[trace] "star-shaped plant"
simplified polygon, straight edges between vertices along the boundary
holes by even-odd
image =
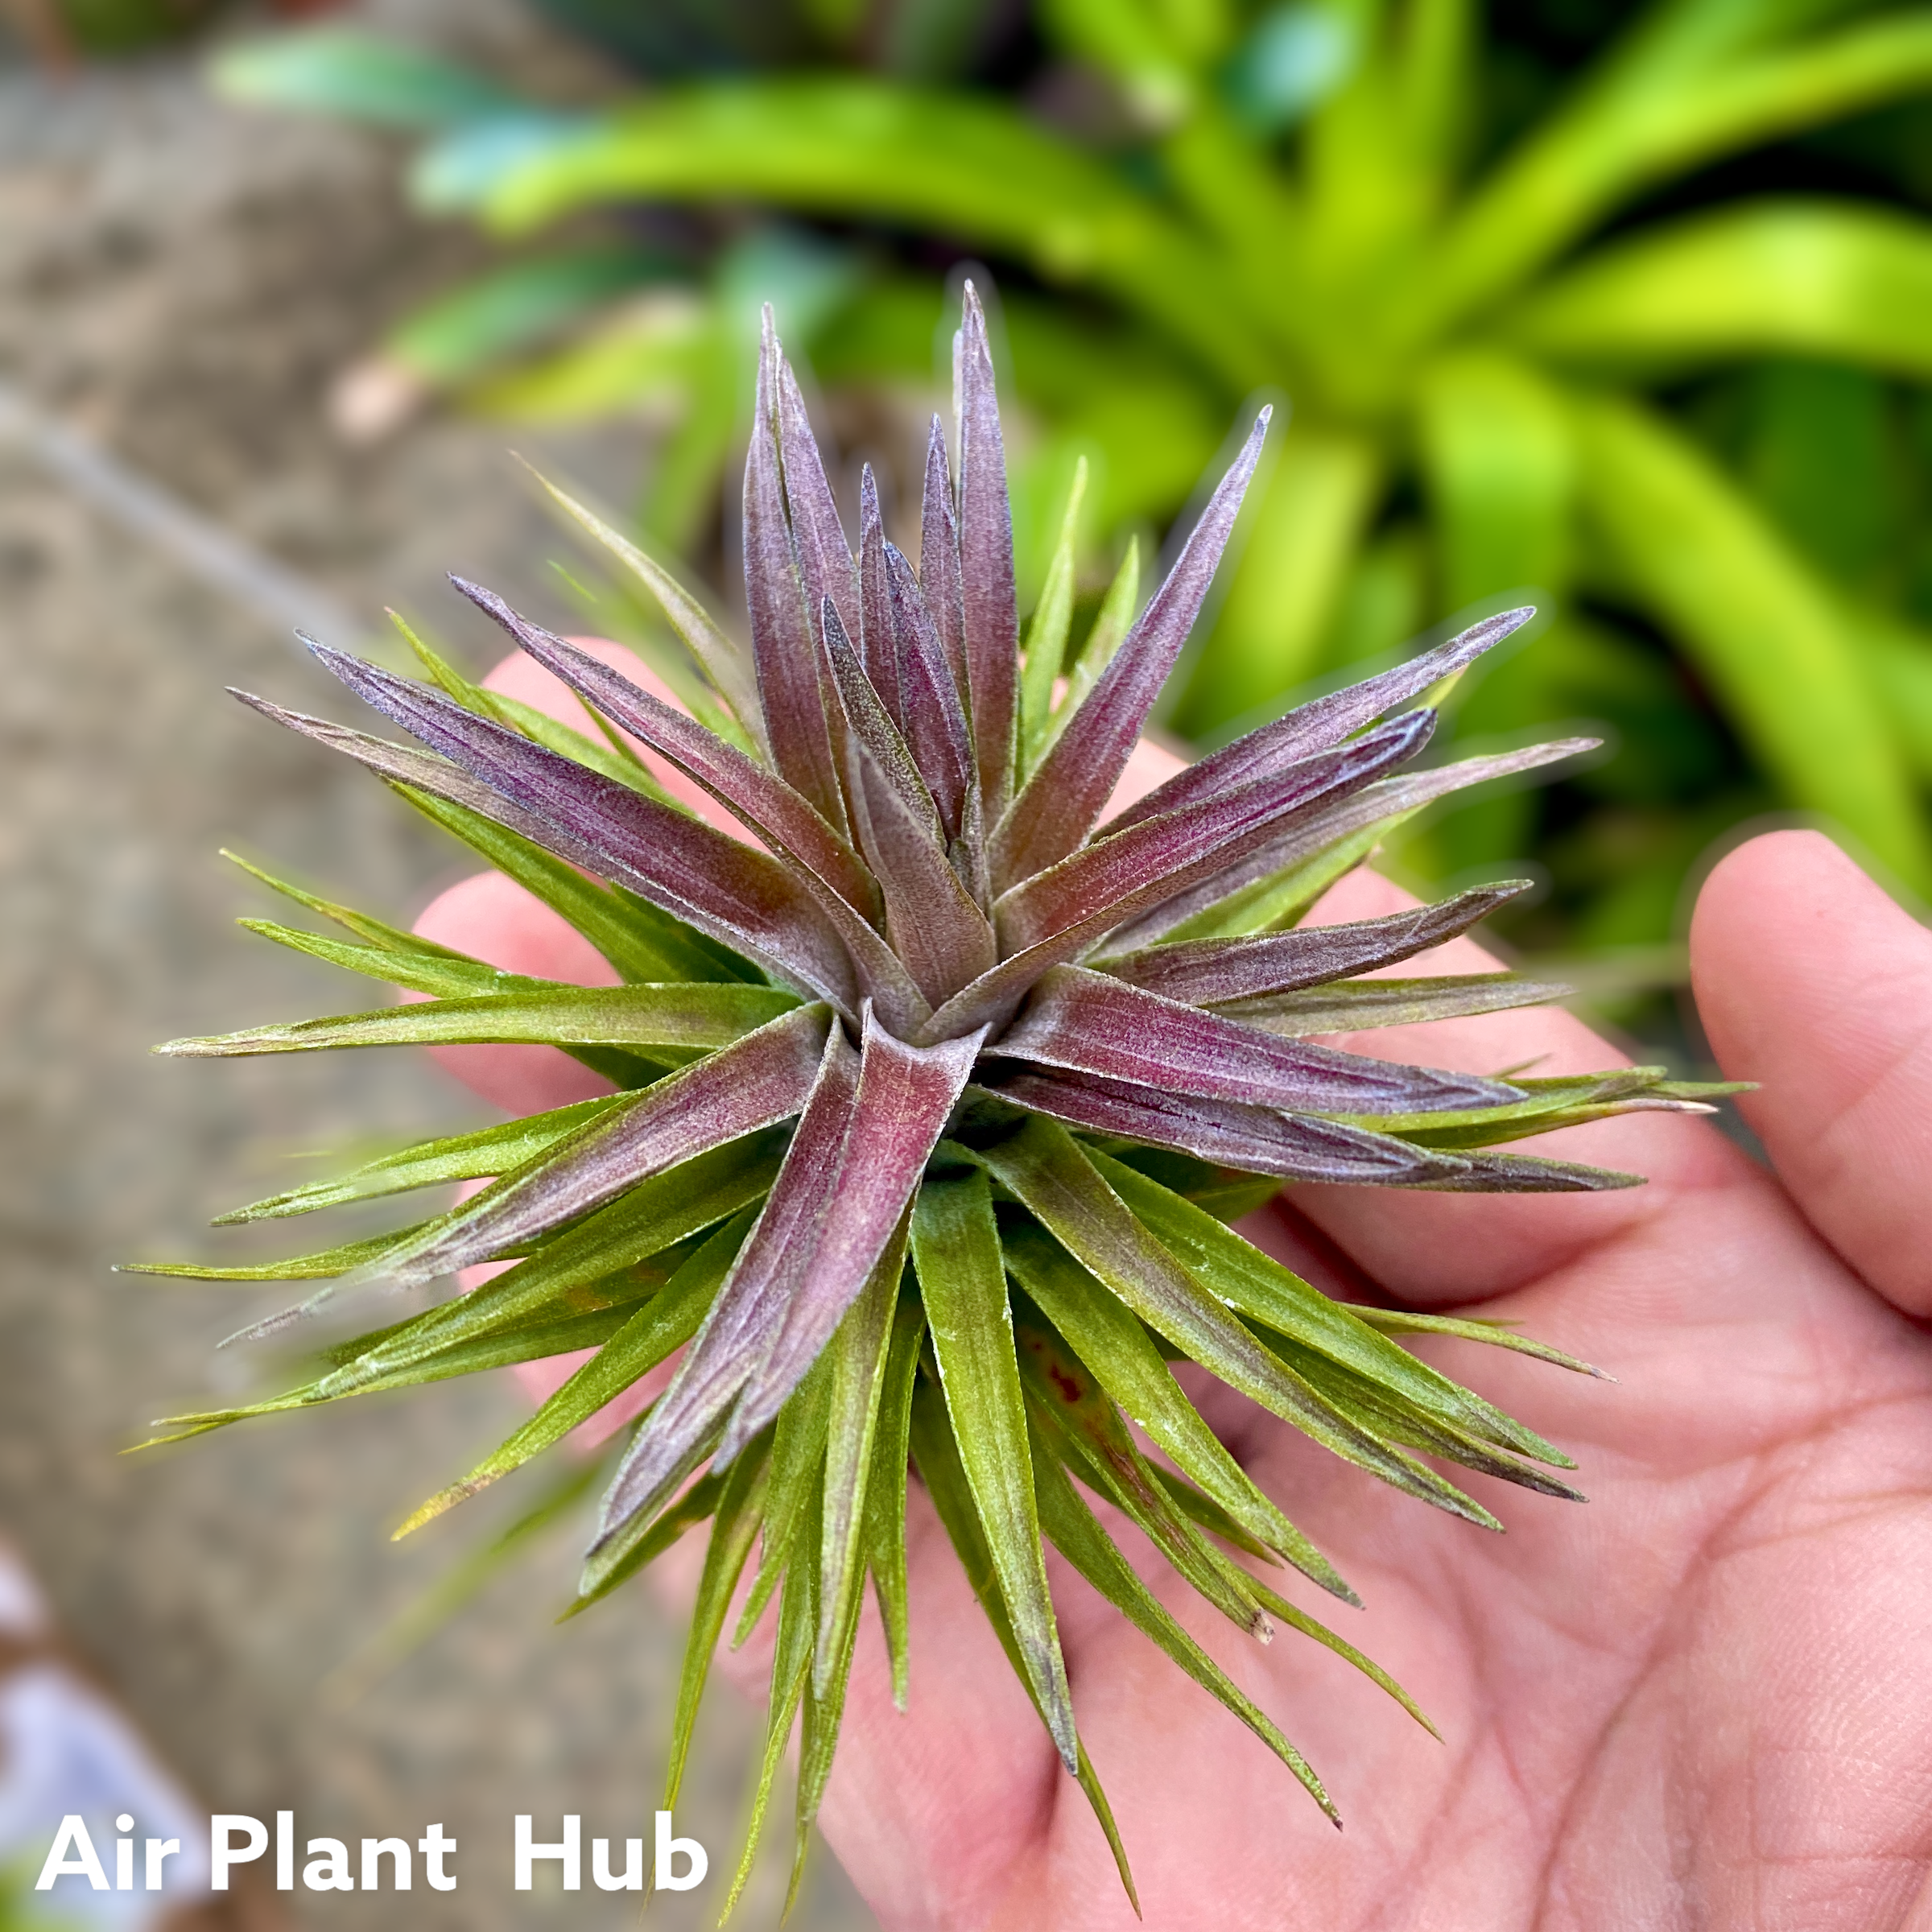
[[[1656,1068],[1566,1079],[1481,1078],[1339,1052],[1308,1036],[1513,1007],[1559,991],[1505,974],[1364,977],[1459,935],[1521,887],[1495,886],[1385,919],[1310,928],[1295,923],[1395,823],[1455,789],[1563,758],[1576,741],[1396,775],[1429,741],[1433,712],[1398,708],[1456,673],[1529,615],[1514,611],[1373,680],[1295,709],[1100,819],[1206,593],[1266,432],[1264,416],[1144,610],[1129,561],[1071,663],[1071,558],[1064,548],[1020,649],[1001,442],[983,316],[970,290],[956,349],[958,487],[934,420],[916,570],[886,538],[869,475],[854,560],[794,379],[767,325],[743,506],[750,650],[740,650],[649,559],[630,553],[704,675],[691,716],[469,584],[457,585],[605,721],[604,744],[472,685],[419,645],[438,689],[312,644],[324,666],[428,749],[411,749],[246,698],[265,714],[356,758],[570,922],[624,982],[597,990],[515,976],[284,886],[352,942],[249,922],[270,938],[427,997],[425,1001],[165,1047],[217,1056],[410,1042],[549,1042],[611,1079],[614,1094],[406,1151],[222,1218],[256,1221],[451,1182],[489,1180],[458,1206],[391,1233],[269,1267],[162,1272],[324,1282],[306,1302],[246,1331],[268,1335],[353,1288],[423,1288],[481,1261],[514,1261],[482,1286],[330,1350],[320,1377],[267,1403],[173,1419],[178,1432],[590,1347],[597,1352],[495,1454],[417,1513],[423,1521],[530,1459],[683,1348],[675,1374],[638,1422],[603,1503],[577,1605],[600,1598],[702,1521],[713,1525],[688,1645],[666,1803],[674,1799],[710,1657],[755,1542],[762,1549],[739,1633],[779,1599],[758,1818],[800,1707],[799,1847],[825,1788],[869,1574],[904,1703],[907,1666],[905,1522],[910,1459],[1055,1744],[1128,1868],[1075,1725],[1042,1538],[1276,1752],[1331,1816],[1315,1772],[1160,1604],[1121,1554],[1088,1500],[1117,1509],[1240,1629],[1265,1641],[1284,1623],[1340,1652],[1407,1703],[1380,1670],[1262,1579],[1280,1561],[1348,1603],[1350,1587],[1216,1439],[1167,1366],[1191,1360],[1368,1473],[1479,1526],[1501,1525],[1416,1452],[1566,1497],[1562,1452],[1399,1346],[1401,1334],[1447,1331],[1582,1366],[1496,1327],[1334,1303],[1228,1225],[1287,1180],[1498,1192],[1620,1187],[1633,1178],[1492,1148],[1623,1109],[1701,1104]],[[640,742],[691,777],[764,848],[733,840],[667,795],[635,753]]]

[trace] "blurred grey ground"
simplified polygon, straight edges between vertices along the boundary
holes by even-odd
[[[357,1705],[330,1708],[317,1683],[518,1501],[398,1550],[386,1530],[515,1422],[518,1396],[497,1380],[233,1431],[155,1456],[121,1457],[149,1418],[246,1386],[251,1368],[213,1350],[259,1292],[114,1277],[115,1259],[209,1251],[208,1214],[275,1185],[285,1153],[478,1117],[469,1099],[416,1059],[376,1055],[208,1065],[150,1060],[155,1039],[356,1005],[349,982],[234,931],[261,898],[214,855],[224,843],[388,917],[405,919],[464,865],[365,778],[247,716],[220,689],[241,683],[308,708],[331,700],[290,643],[56,485],[17,449],[0,451],[0,1525],[27,1553],[72,1636],[199,1794],[220,1810],[294,1810],[303,1835],[416,1835],[440,1818],[464,1847],[454,1894],[295,1895],[302,1922],[423,1928],[631,1922],[623,1895],[515,1895],[508,1881],[511,1814],[582,1813],[586,1835],[648,1834],[677,1669],[680,1633],[640,1589],[559,1633],[548,1624],[573,1571],[569,1536],[554,1538]],[[391,158],[378,142],[329,127],[250,118],[213,105],[187,65],[156,64],[50,86],[0,66],[0,376],[323,587],[369,624],[387,601],[424,614],[480,661],[493,647],[439,581],[454,567],[558,619],[545,560],[557,547],[489,426],[431,419],[371,452],[344,450],[322,420],[326,384],[390,319],[461,265],[473,242],[419,225],[396,202]],[[679,1827],[711,1847],[714,1882],[653,1913],[667,1926],[711,1922],[734,1849],[754,1714],[715,1688]],[[621,501],[641,453],[631,431],[523,446]],[[793,1924],[817,1930],[871,1923],[822,1851]],[[741,1922],[774,1922],[784,1873],[768,1856]],[[469,37],[528,32],[491,8],[446,9]]]

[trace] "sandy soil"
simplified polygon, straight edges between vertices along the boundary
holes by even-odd
[[[303,1923],[423,1928],[630,1922],[621,1897],[516,1897],[507,1882],[511,1814],[583,1813],[586,1836],[646,1829],[668,1723],[679,1633],[642,1590],[559,1633],[548,1626],[572,1571],[571,1536],[552,1537],[447,1631],[346,1709],[318,1692],[325,1677],[517,1502],[484,1498],[478,1518],[394,1550],[386,1529],[514,1422],[518,1397],[494,1380],[227,1434],[155,1456],[121,1457],[149,1418],[270,1381],[275,1367],[213,1351],[260,1292],[114,1277],[116,1259],[208,1251],[208,1215],[275,1185],[291,1152],[478,1117],[476,1105],[413,1056],[191,1065],[147,1058],[155,1039],[357,1005],[343,978],[234,932],[233,915],[266,910],[262,895],[213,855],[225,843],[387,916],[404,919],[464,865],[370,782],[253,719],[220,695],[233,682],[311,708],[330,699],[289,642],[0,448],[0,1527],[27,1550],[73,1637],[215,1809],[296,1811],[303,1832],[418,1835],[435,1818],[475,1850],[457,1893],[295,1901]],[[489,427],[431,417],[373,451],[345,451],[323,420],[326,385],[390,319],[473,258],[468,236],[424,229],[396,204],[391,150],[336,128],[253,119],[208,101],[189,68],[160,63],[53,89],[0,67],[0,374],[373,621],[385,601],[423,611],[481,663],[490,644],[437,580],[458,568],[556,620],[544,560],[558,548]],[[754,1715],[717,1691],[683,1830],[730,1857]],[[632,436],[538,442],[555,464],[621,497],[642,454]],[[852,1928],[871,1922],[822,1854],[794,1925]],[[768,1857],[741,1923],[773,1921],[783,1874]],[[662,1907],[666,1926],[710,1922],[716,1890]],[[470,9],[464,31],[514,44],[515,17]]]

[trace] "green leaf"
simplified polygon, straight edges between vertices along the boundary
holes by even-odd
[[[1033,1693],[1063,1762],[1076,1773],[1080,1747],[1044,1563],[1031,1484],[1026,1422],[998,1228],[985,1174],[975,1171],[955,1179],[928,1179],[918,1194],[912,1217],[912,1252],[954,1436]]]
[[[1932,19],[1917,9],[1864,23],[1798,46],[1715,63],[1686,64],[1674,72],[1630,60],[1596,86],[1579,89],[1572,105],[1546,122],[1492,171],[1447,234],[1435,258],[1419,265],[1413,326],[1418,336],[1432,335],[1525,281],[1619,204],[1674,171],[1922,90],[1932,76]]]
[[[1096,1151],[1090,1158],[1121,1198],[1175,1260],[1227,1305],[1360,1375],[1414,1410],[1457,1429],[1467,1430],[1502,1448],[1563,1464],[1567,1461],[1541,1438],[1387,1339],[1357,1311],[1332,1300],[1217,1220],[1134,1170]]]
[[[1412,1458],[1387,1446],[1368,1426],[1329,1402],[1275,1356],[1178,1261],[1114,1191],[1064,1127],[1036,1116],[1013,1137],[979,1154],[980,1161],[1125,1307],[1188,1356],[1331,1451],[1411,1496],[1488,1528],[1501,1528],[1492,1514]],[[1048,1307],[1049,1318],[1079,1347],[1079,1342]],[[1080,1352],[1104,1384],[1105,1367]],[[1221,1224],[1187,1205],[1222,1235]]]
[[[1534,981],[1509,972],[1408,979],[1381,978],[1336,981],[1318,988],[1214,1006],[1212,1011],[1269,1032],[1293,1037],[1356,1031],[1387,1026],[1412,1025],[1542,1004],[1566,997],[1571,989],[1559,984]]]
[[[1649,227],[1597,250],[1531,294],[1507,319],[1510,338],[1536,353],[1588,365],[1668,365],[1781,353],[1849,362],[1923,380],[1932,370],[1932,225],[1900,213],[1860,203],[1769,200],[1732,205]]]
[[[1137,535],[1130,537],[1124,555],[1083,646],[1067,675],[1067,690],[1047,719],[1035,755],[1035,762],[1048,751],[1089,694],[1126,638],[1138,611],[1140,543]]]
[[[1415,1702],[1393,1678],[1356,1648],[1257,1580],[1254,1587],[1269,1611],[1294,1629],[1344,1657],[1401,1705],[1415,1721],[1439,1740],[1442,1734]]]
[[[233,852],[224,848],[220,854],[270,890],[345,927],[374,948],[427,959],[465,962],[467,956],[308,892],[275,876]]]
[[[345,1274],[377,1260],[436,1224],[428,1220],[381,1236],[364,1238],[316,1253],[277,1261],[209,1267],[196,1263],[124,1263],[117,1265],[117,1273],[213,1281],[254,1282],[324,1279]]]
[[[1363,862],[1394,829],[1414,815],[1413,810],[1393,813],[1352,830],[1310,857],[1298,860],[1228,897],[1161,935],[1174,942],[1204,938],[1237,937],[1287,929],[1295,926],[1331,886]]]
[[[215,1057],[349,1047],[485,1042],[671,1047],[701,1051],[722,1047],[800,1005],[797,996],[778,989],[708,982],[675,982],[597,989],[569,987],[435,1001],[283,1026],[261,1026],[217,1038],[171,1041],[154,1050],[160,1055],[185,1057]]]
[[[595,513],[545,479],[538,479],[554,502],[641,583],[729,708],[737,729],[726,733],[743,748],[762,755],[762,716],[754,677],[738,646],[718,629],[702,605],[672,574]]]
[[[376,34],[350,27],[332,26],[252,39],[223,51],[210,68],[216,90],[229,101],[341,115],[394,129],[434,129],[530,110],[530,102],[478,71]]]
[[[427,1141],[363,1164],[339,1178],[290,1190],[215,1217],[212,1225],[229,1225],[293,1216],[423,1187],[502,1174],[540,1156],[559,1141],[597,1118],[623,1096],[609,1095],[523,1117],[471,1133]]]
[[[1251,1536],[1333,1594],[1352,1604],[1360,1600],[1319,1551],[1255,1485],[1185,1395],[1147,1332],[1127,1307],[1043,1230],[1025,1224],[1009,1224],[1001,1229],[1006,1265],[1109,1396],[1180,1468]]]
[[[1423,1315],[1409,1311],[1362,1307],[1355,1310],[1357,1318],[1385,1335],[1438,1334],[1451,1335],[1520,1353],[1596,1379],[1610,1380],[1604,1372],[1550,1345],[1521,1335],[1499,1322]]]
[[[1045,1724],[1046,1716],[1036,1695],[1003,1600],[993,1558],[939,1389],[923,1381],[916,1389],[911,1411],[910,1445],[919,1472],[943,1525],[1014,1673]],[[1076,1777],[1110,1847],[1121,1880],[1137,1916],[1141,1909],[1123,1845],[1105,1796],[1082,1745],[1079,1747]]]
[[[831,1678],[842,1653],[849,1661],[848,1624],[855,1631],[857,1606],[862,1597],[867,1496],[906,1253],[904,1230],[890,1241],[858,1297],[848,1310],[828,1348],[832,1364],[823,1521],[819,1624],[814,1661],[812,1696],[822,1703],[831,1695]]]
[[[635,749],[585,704],[585,719],[599,731],[602,741],[564,724],[526,702],[473,682],[433,650],[402,617],[391,611],[391,619],[439,687],[464,708],[501,724],[552,751],[689,817],[690,807],[666,791],[650,773]]]
[[[819,1537],[802,1546],[798,1540],[808,1516],[814,1525],[819,1523],[832,1381],[831,1362],[822,1355],[780,1412],[776,1426],[763,1527],[763,1545],[760,1567],[732,1639],[734,1649],[748,1641],[788,1567],[819,1571]]]
[[[770,1130],[724,1146],[647,1179],[550,1241],[531,1257],[469,1292],[436,1305],[399,1334],[339,1369],[331,1381],[344,1389],[410,1364],[440,1348],[507,1324],[575,1290],[587,1288],[737,1212],[769,1191],[784,1150],[783,1130]]]
[[[711,1663],[721,1635],[731,1600],[760,1526],[770,1468],[770,1433],[766,1431],[749,1445],[729,1470],[717,1510],[690,1623],[682,1667],[662,1808],[675,1809]]]
[[[640,1519],[625,1525],[621,1538],[602,1551],[595,1579],[584,1579],[578,1594],[557,1620],[564,1621],[576,1616],[654,1561],[692,1527],[716,1513],[724,1492],[725,1478],[714,1472],[698,1479],[648,1521]]]
[[[1338,1827],[1341,1819],[1317,1773],[1282,1732],[1245,1695],[1146,1587],[1069,1482],[1046,1444],[1036,1443],[1034,1460],[1042,1521],[1054,1544],[1087,1581],[1275,1752]]]
[[[417,810],[467,844],[566,920],[606,959],[624,981],[631,983],[733,979],[762,984],[758,969],[635,895],[599,884],[521,836],[460,805],[399,786],[393,788]]]
[[[422,1505],[395,1533],[398,1540],[549,1448],[597,1413],[691,1337],[707,1312],[751,1225],[753,1212],[741,1211],[711,1236],[658,1292],[541,1405],[535,1415],[467,1475]]]
[[[915,1293],[902,1293],[894,1311],[890,1345],[874,1437],[873,1466],[867,1484],[864,1530],[865,1551],[891,1658],[894,1704],[902,1712],[906,1707],[909,1680],[906,1513],[911,1404],[925,1328],[924,1311]]]
[[[1080,510],[1088,483],[1088,465],[1084,455],[1077,460],[1057,544],[1040,597],[1026,630],[1022,694],[1022,770],[1030,773],[1043,749],[1051,720],[1055,684],[1063,674],[1075,588],[1075,552]]]
[[[1118,1507],[1147,1535],[1179,1575],[1245,1633],[1266,1639],[1270,1629],[1244,1572],[1209,1544],[1177,1509],[1136,1445],[1123,1418],[1094,1384],[1084,1366],[1058,1335],[1037,1319],[1017,1324],[1021,1369],[1037,1447],[1041,1439],[1092,1488]]]
[[[768,1808],[774,1774],[808,1683],[817,1620],[817,1564],[807,1560],[791,1565],[785,1576],[769,1695],[766,1733],[743,1852],[719,1919],[721,1925],[734,1909],[749,1879]],[[803,1536],[796,1539],[807,1551],[818,1545],[818,1490],[809,1487],[804,1497]]]
[[[439,997],[460,997],[539,990],[560,982],[506,972],[479,960],[440,949],[419,954],[386,947],[353,944],[259,919],[244,918],[236,923],[245,929],[290,949],[391,985]]]
[[[909,220],[1023,259],[1051,282],[1082,279],[1108,288],[1169,329],[1240,390],[1266,378],[1270,365],[1240,296],[1216,254],[1117,171],[994,98],[910,89],[852,76],[788,76],[683,87],[609,120],[599,133],[541,151],[491,185],[485,213],[499,230],[522,232],[588,202],[749,197],[793,208]]]
[[[1932,851],[1903,754],[1869,677],[1859,634],[1806,565],[1728,479],[1656,414],[1629,402],[1598,398],[1577,404],[1586,508],[1625,582],[1676,632],[1761,766],[1792,802],[1835,818],[1883,863],[1920,891],[1932,887]]]

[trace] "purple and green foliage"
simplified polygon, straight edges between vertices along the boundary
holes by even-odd
[[[1364,978],[1466,931],[1516,890],[1494,886],[1379,920],[1299,926],[1319,891],[1432,798],[1572,749],[1566,745],[1394,776],[1429,741],[1433,713],[1402,710],[1529,616],[1496,618],[1410,666],[1269,723],[1108,820],[1105,804],[1201,606],[1261,445],[1256,431],[1137,621],[1109,602],[1060,684],[1022,663],[1001,431],[983,316],[970,288],[958,341],[957,488],[935,421],[917,569],[886,539],[869,481],[854,557],[791,374],[768,325],[744,499],[749,643],[741,652],[660,572],[646,576],[708,681],[715,732],[467,583],[457,586],[606,720],[687,772],[761,841],[737,844],[667,796],[638,763],[487,697],[424,653],[437,684],[415,684],[316,644],[321,663],[427,749],[407,749],[247,700],[269,716],[359,760],[572,923],[623,982],[600,990],[520,978],[290,888],[354,943],[251,921],[269,937],[429,997],[364,1013],[170,1044],[167,1053],[222,1055],[414,1042],[553,1043],[610,1077],[613,1096],[415,1148],[222,1217],[266,1220],[464,1179],[489,1183],[452,1208],[394,1232],[270,1265],[154,1272],[320,1284],[256,1336],[360,1290],[422,1287],[484,1261],[513,1263],[480,1288],[328,1350],[318,1378],[268,1402],[171,1419],[174,1433],[589,1347],[597,1352],[509,1442],[417,1514],[423,1521],[521,1466],[683,1348],[671,1382],[636,1422],[605,1499],[576,1607],[601,1596],[700,1522],[713,1525],[678,1710],[670,1788],[675,1795],[713,1646],[754,1542],[762,1549],[749,1618],[778,1596],[779,1629],[758,1821],[794,1715],[803,1712],[799,1843],[825,1787],[869,1575],[905,1698],[906,1475],[916,1470],[1055,1747],[1127,1866],[1078,1732],[1042,1554],[1043,1538],[1274,1751],[1332,1816],[1315,1772],[1157,1603],[1088,1507],[1088,1494],[1125,1511],[1182,1575],[1251,1636],[1288,1624],[1342,1653],[1406,1703],[1380,1670],[1237,1562],[1287,1564],[1347,1603],[1350,1586],[1233,1459],[1182,1391],[1168,1361],[1192,1360],[1364,1472],[1480,1526],[1496,1520],[1414,1451],[1565,1497],[1563,1453],[1401,1347],[1405,1326],[1332,1302],[1227,1225],[1285,1180],[1487,1191],[1599,1190],[1634,1177],[1493,1150],[1526,1135],[1632,1108],[1699,1108],[1702,1093],[1649,1068],[1567,1080],[1480,1078],[1340,1051],[1306,1036],[1521,1005],[1562,991],[1509,975]],[[1459,1332],[1582,1367],[1499,1330],[1454,1323]]]

